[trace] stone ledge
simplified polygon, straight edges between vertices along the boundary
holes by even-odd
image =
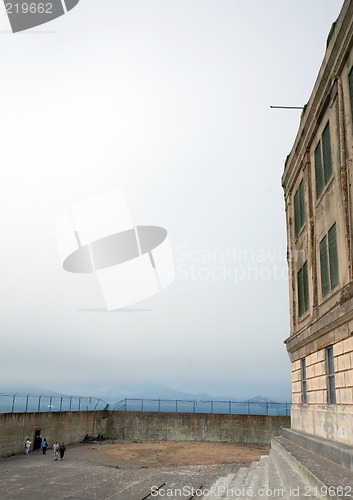
[[[339,465],[313,452],[306,449],[283,437],[277,437],[272,440],[271,456],[272,450],[279,453],[283,458],[283,464],[279,463],[280,468],[289,464],[298,475],[304,480],[307,485],[307,489],[305,493],[310,492],[321,499],[332,498],[352,498],[353,494],[352,486],[353,484],[353,471]]]
[[[346,468],[353,470],[353,447],[348,445],[331,440],[315,436],[291,429],[283,428],[282,433],[283,437],[310,451],[335,463]]]

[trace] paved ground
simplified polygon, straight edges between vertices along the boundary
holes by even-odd
[[[242,465],[258,459],[269,452],[269,446],[246,446],[224,443],[181,443],[169,442],[147,443],[104,442],[102,444],[90,443],[68,447],[63,461],[54,461],[51,450],[45,456],[33,452],[26,456],[18,456],[0,459],[0,500],[25,498],[31,500],[67,498],[85,500],[93,499],[106,500],[137,500],[157,498],[156,488],[164,484],[164,499],[168,490],[181,491],[175,498],[189,499],[194,491],[201,487],[209,487],[221,476],[225,476]]]

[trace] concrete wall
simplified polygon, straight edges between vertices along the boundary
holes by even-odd
[[[248,444],[270,444],[271,438],[280,434],[282,427],[290,427],[290,417],[243,415],[176,413],[132,412],[111,412],[115,414],[107,423],[106,432],[109,437],[120,439],[148,441],[170,440],[175,441],[193,441],[230,442]]]
[[[271,438],[280,434],[282,427],[290,427],[290,417],[241,415],[227,415],[209,414],[113,411],[80,412],[24,413],[4,414],[0,415],[0,457],[23,453],[24,440],[28,437],[33,441],[35,429],[41,429],[41,436],[47,438],[50,447],[56,439],[68,445],[81,442],[86,434],[90,436],[97,436],[100,432],[107,438],[123,440],[150,441],[193,441],[230,442],[248,444],[270,444]]]
[[[87,411],[79,412],[64,412],[42,413],[8,413],[0,415],[0,456],[2,457],[24,452],[24,442],[27,437],[32,441],[32,450],[33,446],[33,440],[36,429],[41,429],[41,434],[42,438],[47,437],[50,448],[55,440],[63,442],[67,445],[80,442],[86,434],[93,435],[97,435],[104,430],[105,423],[107,419],[107,412]]]

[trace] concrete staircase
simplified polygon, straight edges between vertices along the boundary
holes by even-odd
[[[271,498],[289,500],[306,500],[307,498],[353,500],[353,449],[347,446],[338,444],[332,441],[324,440],[286,429],[283,436],[276,437],[272,440],[270,454],[253,463],[248,467],[241,467],[227,476],[219,479],[202,498],[207,499]]]
[[[231,473],[224,477],[219,478],[202,498],[206,500],[207,499],[251,498],[258,497],[266,497],[269,486],[269,456],[262,456],[259,461],[252,462],[250,466],[238,468],[234,473]]]

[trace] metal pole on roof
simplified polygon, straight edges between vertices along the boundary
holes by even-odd
[[[271,105],[270,108],[273,109],[304,109],[304,106],[275,106]]]

